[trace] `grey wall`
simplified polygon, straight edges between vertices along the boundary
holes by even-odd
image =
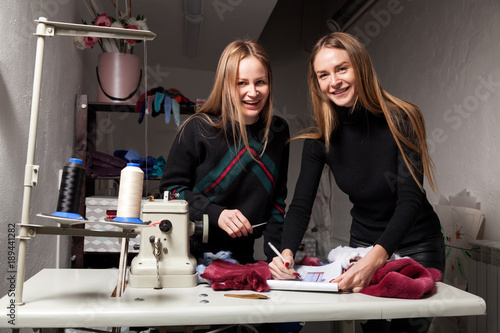
[[[429,149],[437,171],[438,193],[433,193],[429,186],[425,185],[431,203],[437,203],[440,195],[447,197],[456,194],[465,188],[476,197],[485,216],[484,228],[479,237],[495,240],[500,240],[500,208],[498,204],[500,197],[499,149],[500,135],[499,115],[500,99],[499,24],[500,2],[493,0],[468,1],[464,0],[417,1],[405,0],[379,0],[346,31],[359,37],[365,44],[371,56],[383,87],[389,92],[420,107],[425,117]],[[286,111],[287,119],[292,125],[292,131],[308,120],[310,109],[306,94],[306,77],[307,55],[304,51],[304,37],[301,33],[301,7],[288,4],[288,11],[272,29],[277,32],[263,41],[271,56],[276,80],[275,96],[278,111]],[[334,185],[331,192],[333,207],[331,213],[335,224],[330,231],[331,247],[347,243],[350,220],[349,212],[351,205],[347,198]],[[300,144],[293,143],[292,150],[289,187],[293,191],[300,161]]]
[[[75,7],[76,2],[67,0],[37,1],[24,1],[9,0],[2,1],[0,13],[0,29],[2,33],[2,45],[0,49],[0,99],[1,103],[0,140],[0,169],[2,170],[0,180],[0,245],[0,289],[3,295],[10,289],[10,284],[7,280],[9,225],[20,222],[23,197],[23,182],[27,151],[36,44],[34,19],[44,16],[56,21],[75,22],[79,20]],[[34,218],[36,213],[53,213],[57,206],[58,172],[72,154],[75,94],[81,89],[80,84],[83,70],[81,56],[68,37],[47,38],[45,50],[35,163],[40,166],[39,185],[33,188],[31,204],[31,223],[35,222]],[[57,237],[53,236],[41,236],[29,242],[26,278],[30,277],[44,267],[57,267],[56,256]],[[61,266],[67,266],[69,262],[69,243],[67,238],[61,236]],[[15,253],[17,257],[17,241]]]
[[[480,208],[485,216],[484,229],[480,235],[485,239],[500,240],[500,129],[500,25],[498,19],[500,15],[500,2],[495,0],[458,1],[454,0],[426,1],[397,0],[384,0],[377,3],[350,31],[364,39],[374,62],[380,80],[387,91],[420,107],[425,117],[429,149],[436,168],[439,191],[436,195],[428,188],[430,202],[437,202],[439,194],[445,196],[454,195],[466,188],[481,204]]]

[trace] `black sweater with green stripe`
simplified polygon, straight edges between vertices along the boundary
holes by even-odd
[[[326,151],[324,140],[305,139],[303,148],[301,169],[294,196],[286,216],[281,245],[283,249],[288,248],[295,252],[299,246],[308,224],[324,164],[329,166],[339,188],[348,195],[353,205],[351,211],[352,221],[350,233],[355,240],[372,245],[379,244],[391,255],[400,247],[417,244],[428,238],[442,236],[439,220],[427,198],[413,178],[405,163],[384,117],[376,116],[364,109],[356,110],[353,114],[349,114],[347,108],[340,111],[340,125],[333,135],[329,151]],[[421,167],[422,163],[420,154],[413,153],[409,155],[413,162]],[[424,181],[421,173],[418,180]]]
[[[198,259],[206,252],[232,251],[233,258],[242,263],[253,262],[254,240],[264,234],[265,244],[270,241],[279,248],[284,218],[289,151],[289,147],[286,142],[289,138],[289,129],[286,121],[274,115],[270,129],[269,140],[264,153],[260,154],[263,147],[259,139],[264,131],[264,125],[261,120],[247,127],[251,149],[256,153],[257,161],[252,158],[243,144],[233,144],[232,135],[227,137],[220,130],[210,125],[200,116],[195,116],[184,126],[175,139],[168,157],[160,185],[160,192],[169,191],[172,195],[177,194],[176,198],[186,200],[189,205],[190,220],[201,221],[206,213],[209,218],[209,237],[208,244],[203,244],[192,236],[191,243],[191,251]],[[243,213],[252,225],[267,222],[265,226],[255,228],[252,235],[232,238],[218,226],[218,217],[224,209],[238,209]],[[275,255],[268,247],[264,245],[264,251],[269,262]]]

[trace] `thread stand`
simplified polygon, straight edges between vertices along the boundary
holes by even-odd
[[[15,304],[19,306],[23,305],[23,290],[25,278],[27,247],[27,241],[32,238],[32,233],[37,231],[30,226],[30,217],[31,197],[32,187],[36,186],[38,182],[39,166],[34,164],[39,110],[45,42],[45,37],[62,36],[77,36],[98,37],[118,39],[133,39],[146,41],[154,39],[156,35],[150,31],[94,26],[82,24],[74,24],[49,21],[45,17],[40,17],[36,22],[36,30],[37,42],[35,60],[33,86],[29,132],[27,154],[23,184],[24,186],[21,219],[19,226],[19,244],[16,283]],[[59,230],[50,229],[54,232],[59,231],[61,235],[68,230],[64,227]],[[38,233],[44,229],[38,229]]]

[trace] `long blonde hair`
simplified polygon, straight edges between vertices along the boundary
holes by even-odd
[[[336,112],[337,106],[326,97],[321,91],[314,68],[314,60],[319,51],[324,48],[336,48],[345,50],[348,54],[355,73],[357,96],[353,109],[360,105],[373,114],[384,116],[397,145],[412,176],[423,192],[423,186],[417,175],[425,174],[433,191],[437,190],[432,161],[428,152],[424,119],[420,109],[416,106],[400,99],[386,92],[380,85],[369,55],[364,46],[352,35],[340,32],[336,32],[325,36],[318,41],[312,50],[309,61],[309,72],[308,79],[315,116],[316,126],[311,127],[307,133],[294,137],[294,139],[303,138],[311,138],[315,139],[324,138],[327,151],[330,145],[332,134],[339,125],[338,113]],[[422,161],[422,165],[417,165],[411,158],[408,152],[420,154]],[[409,121],[412,126],[407,126]]]
[[[221,55],[216,72],[213,88],[206,102],[197,113],[189,118],[186,122],[198,114],[203,115],[205,120],[215,127],[220,129],[227,137],[230,133],[234,143],[243,142],[248,151],[252,154],[250,147],[245,125],[242,108],[237,88],[237,79],[239,64],[242,59],[246,57],[255,57],[264,67],[267,71],[269,90],[269,96],[259,116],[264,121],[265,129],[262,134],[262,138],[261,142],[263,146],[261,153],[263,153],[267,145],[269,134],[269,130],[273,115],[272,74],[270,60],[266,52],[260,44],[250,40],[235,40],[226,47]],[[215,122],[210,115],[218,117]]]

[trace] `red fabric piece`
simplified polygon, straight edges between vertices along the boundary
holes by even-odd
[[[401,259],[389,262],[375,273],[369,286],[363,288],[360,292],[364,294],[375,296],[410,299],[419,299],[425,294],[434,292],[435,282],[440,281],[442,276],[439,270],[432,268],[426,268],[412,259],[408,258]]]
[[[136,102],[135,106],[134,111],[138,113],[140,112],[143,105],[146,101],[146,97],[149,96],[156,94],[156,92],[160,92],[164,91],[164,88],[162,87],[157,87],[147,91],[147,93],[142,93]]]
[[[179,90],[174,88],[170,88],[167,92],[169,93],[170,97],[174,99],[180,104],[188,104],[189,102],[189,100],[184,96],[182,94]]]
[[[267,263],[263,261],[260,261],[256,263],[243,265],[226,261],[220,259],[216,259],[210,264],[200,276],[205,279],[212,282],[211,286],[213,290],[228,290],[232,289],[237,290],[253,290],[259,292],[265,292],[270,290],[266,280],[271,279],[271,273]]]
[[[166,89],[165,93],[178,102],[181,107],[188,107],[195,104],[182,94],[179,90],[174,88],[171,88],[167,90]]]
[[[310,257],[306,255],[299,261],[295,262],[295,265],[315,266],[322,266],[322,265],[319,258],[315,257]]]

